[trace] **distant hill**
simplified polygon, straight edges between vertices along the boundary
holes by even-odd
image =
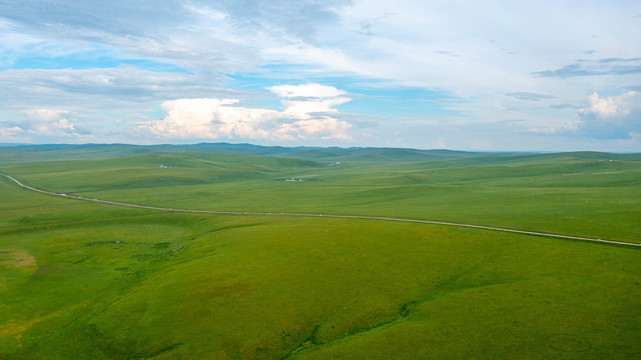
[[[594,159],[629,161],[641,161],[641,154],[618,154],[594,152],[547,153],[543,154],[520,152],[473,152],[446,150],[423,150],[403,148],[380,148],[296,147],[264,146],[249,144],[211,143],[198,143],[200,144],[176,145],[166,144],[156,145],[106,144],[88,144],[78,145],[66,144],[30,145],[0,144],[0,164],[5,163],[44,161],[101,159],[135,155],[169,152],[213,153],[243,155],[255,155],[315,161],[320,163],[343,162],[395,163],[410,162],[414,163],[448,161],[446,166],[461,166],[499,163],[524,160],[543,159],[547,160],[559,158]],[[447,160],[455,160],[454,164]],[[432,166],[439,166],[435,162]]]
[[[380,148],[296,147],[264,146],[248,144],[213,143],[199,143],[201,144],[178,145],[165,144],[161,145],[98,144],[72,145],[68,144],[32,145],[14,145],[8,144],[0,149],[0,163],[59,160],[77,160],[107,158],[162,152],[178,152],[182,151],[195,152],[270,156],[291,158],[303,160],[324,161],[394,162],[411,162],[440,160],[483,156],[506,155],[505,153],[484,153],[442,150],[425,150],[394,148]]]
[[[0,147],[9,147],[22,146],[33,145],[31,144],[13,143],[12,143],[0,143]]]
[[[199,143],[201,144],[178,145],[165,144],[157,145],[102,144],[85,144],[81,145],[63,144],[31,145],[8,145],[0,150],[0,162],[44,161],[53,160],[78,160],[117,157],[162,152],[177,152],[182,151],[250,155],[284,156],[315,148],[302,148],[272,147],[247,144],[212,143]]]

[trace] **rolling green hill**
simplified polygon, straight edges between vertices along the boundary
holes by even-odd
[[[580,236],[592,236],[637,242],[641,235],[641,229],[635,224],[640,215],[637,198],[641,181],[641,162],[636,154],[580,153],[481,156],[418,162],[345,161],[330,167],[327,162],[268,156],[164,151],[155,153],[94,160],[9,163],[5,165],[6,172],[32,185],[48,190],[96,198],[177,208],[238,211],[298,212],[406,217],[486,225]],[[295,183],[283,181],[291,178],[314,180]]]
[[[196,152],[207,153],[287,157],[307,160],[328,161],[405,162],[426,161],[477,156],[482,154],[503,156],[509,153],[478,153],[444,150],[426,150],[383,148],[319,148],[301,147],[291,148],[275,146],[262,146],[247,144],[208,143],[186,145],[158,145],[142,146],[122,144],[52,145],[33,145],[7,146],[0,149],[0,164],[5,163],[39,161],[95,159],[163,152]]]
[[[297,149],[201,144],[191,146],[143,147],[124,145],[63,146],[46,150],[0,149],[0,162],[0,172],[41,189],[86,197],[179,209],[274,212],[272,216],[196,214],[121,207],[32,192],[0,176],[0,359],[464,359],[632,359],[641,352],[638,335],[641,330],[641,249],[456,227],[356,219],[306,218],[278,215],[282,212],[369,215],[441,220],[641,243],[641,156],[637,154],[577,153],[545,154],[497,154],[397,149]]]

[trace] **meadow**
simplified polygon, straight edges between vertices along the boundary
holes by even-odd
[[[400,149],[274,149],[250,147],[145,148],[113,146],[110,151],[73,148],[47,149],[44,155],[18,149],[0,149],[0,171],[41,189],[85,197],[179,209],[274,212],[274,216],[196,214],[122,207],[36,193],[0,177],[0,359],[470,359],[631,359],[641,354],[641,249],[474,229],[368,220],[279,216],[279,212],[369,215],[450,221],[641,243],[641,155],[635,154],[575,153],[553,154],[497,154],[411,151]]]

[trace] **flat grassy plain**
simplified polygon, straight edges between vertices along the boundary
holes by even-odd
[[[641,354],[641,249],[462,228],[367,220],[265,216],[228,216],[156,211],[113,206],[31,192],[1,177],[0,190],[0,359],[458,359],[462,358],[507,359],[632,359]],[[342,163],[329,167],[326,158],[289,154],[287,158],[237,154],[176,151],[83,160],[0,163],[0,172],[46,190],[108,200],[189,209],[376,215],[451,221],[635,242],[641,242],[641,156],[589,153],[494,156],[476,156],[404,162],[387,153],[345,161],[336,152],[329,154]],[[311,179],[303,182],[285,182],[286,178]]]

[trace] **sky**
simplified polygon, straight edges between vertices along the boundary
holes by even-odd
[[[498,1],[354,0],[186,0],[180,1],[158,0],[0,0],[0,143],[122,143],[139,144],[223,142],[289,146],[391,147],[496,151],[578,151],[641,152],[641,2],[637,0]]]

